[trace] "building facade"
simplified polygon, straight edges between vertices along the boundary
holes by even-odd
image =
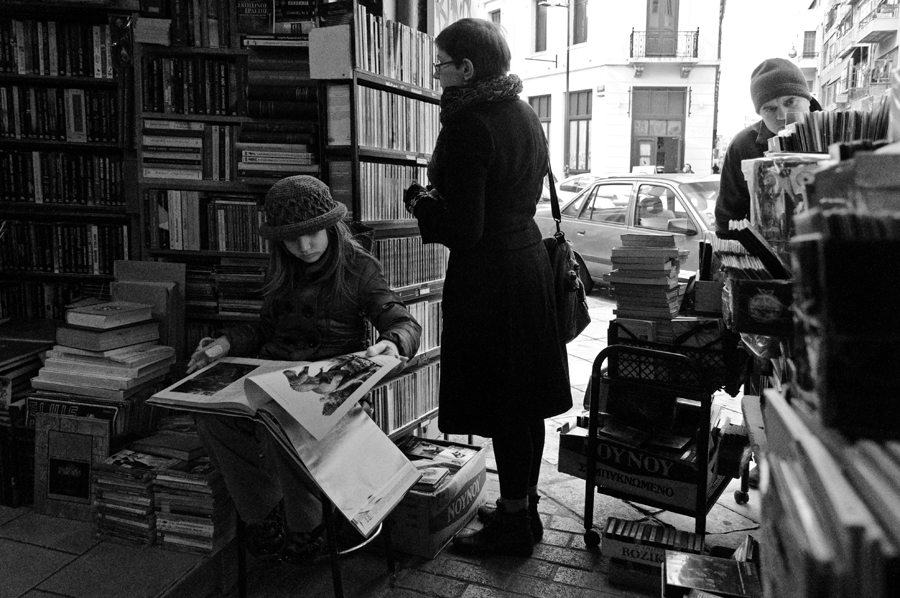
[[[530,102],[542,120],[549,141],[552,165],[557,177],[579,173],[610,174],[631,172],[636,166],[648,171],[678,172],[688,162],[697,173],[710,173],[715,145],[722,0],[637,0],[617,3],[583,0],[483,0],[475,6],[474,15],[498,22],[506,31],[513,57],[511,70],[524,80],[523,98]]]
[[[891,73],[898,65],[898,30],[900,26],[900,0],[811,0],[808,11],[813,17],[816,31],[808,30],[803,33],[805,40],[816,36],[821,42],[821,52],[813,58],[818,67],[813,88],[825,110],[870,110],[875,99],[884,95],[890,86]],[[807,42],[805,41],[801,57],[807,56]],[[815,43],[809,44],[810,54]]]

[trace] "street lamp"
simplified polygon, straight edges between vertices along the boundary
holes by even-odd
[[[541,1],[538,5],[546,7],[562,7],[566,9],[566,18],[567,22],[566,33],[566,54],[565,79],[564,134],[564,167],[563,176],[567,177],[569,173],[569,103],[570,105],[569,92],[570,58],[571,32],[570,7],[570,2],[557,2]]]

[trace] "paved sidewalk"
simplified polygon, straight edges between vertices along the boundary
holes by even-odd
[[[601,289],[588,298],[593,321],[583,335],[568,345],[574,404],[569,414],[548,421],[542,476],[540,510],[545,526],[544,536],[531,558],[496,557],[479,559],[460,557],[448,547],[432,560],[404,555],[395,550],[396,571],[388,573],[380,538],[341,560],[344,595],[350,598],[472,598],[551,597],[596,598],[659,596],[658,580],[647,591],[611,586],[605,562],[598,552],[586,549],[583,539],[584,481],[557,472],[558,426],[581,411],[583,395],[594,357],[606,346],[606,335],[614,304]],[[92,524],[43,516],[26,507],[15,509],[0,506],[0,598],[191,598],[235,595],[236,555],[233,545],[211,559],[152,547],[143,549],[94,539]],[[333,595],[331,571],[327,563],[301,569],[262,564],[249,560],[249,598],[325,597]],[[749,503],[737,506],[732,495],[740,482],[734,479],[707,517],[707,546],[736,547],[746,535],[758,532],[759,493],[751,490]],[[599,494],[595,496],[594,525],[601,528],[609,516],[638,521],[649,520],[693,532],[694,519]],[[487,501],[492,503],[500,493],[489,447]],[[736,423],[741,418],[739,398],[718,396]]]

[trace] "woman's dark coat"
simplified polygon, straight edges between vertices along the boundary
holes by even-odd
[[[429,167],[429,180],[444,202],[423,202],[415,209],[424,243],[443,243],[451,250],[444,288],[439,427],[443,433],[470,433],[489,437],[506,422],[516,418],[531,422],[563,413],[572,406],[565,348],[558,339],[550,262],[533,218],[549,160],[542,128],[532,108],[520,99],[469,106],[444,122]]]

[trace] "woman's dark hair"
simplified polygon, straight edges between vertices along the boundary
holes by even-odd
[[[497,25],[487,20],[472,18],[465,18],[452,23],[440,32],[435,40],[436,45],[450,56],[458,67],[464,59],[469,59],[473,64],[475,71],[474,81],[507,74],[510,67],[511,54],[503,30]]]
[[[355,281],[360,273],[351,270],[355,255],[366,251],[354,238],[350,228],[342,220],[326,230],[329,238],[329,246],[325,256],[326,262],[317,277],[326,281],[323,296],[326,300],[332,300],[341,295],[348,298],[354,298]],[[269,241],[272,243],[269,267],[266,281],[262,289],[263,295],[269,295],[291,284],[292,271],[299,260],[289,252],[281,241]]]

